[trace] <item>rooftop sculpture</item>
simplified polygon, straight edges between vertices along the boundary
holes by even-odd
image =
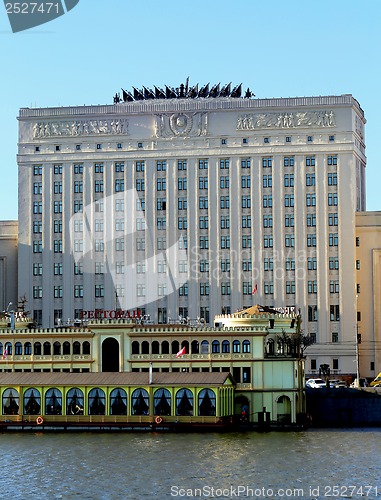
[[[232,89],[231,83],[223,86],[219,83],[211,87],[209,83],[199,88],[199,83],[193,86],[189,86],[189,78],[177,88],[170,87],[166,85],[164,91],[161,87],[154,86],[154,90],[147,87],[140,89],[133,87],[131,92],[122,89],[122,98],[119,93],[116,93],[113,99],[115,104],[122,102],[129,102],[156,99],[184,99],[207,98],[215,98],[219,97],[232,98],[242,98],[242,84],[237,85]],[[248,87],[243,97],[248,98],[255,97]]]

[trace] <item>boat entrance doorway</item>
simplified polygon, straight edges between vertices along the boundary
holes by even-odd
[[[103,341],[102,346],[102,372],[119,372],[119,358],[120,360],[119,351],[119,344],[117,340],[113,338],[108,338]]]
[[[235,416],[236,420],[241,424],[244,424],[249,422],[250,418],[250,406],[249,401],[244,395],[240,395],[235,398]]]

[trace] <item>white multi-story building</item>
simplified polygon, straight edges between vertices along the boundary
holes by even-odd
[[[276,307],[300,307],[304,331],[316,337],[316,344],[308,348],[307,372],[318,371],[321,364],[327,364],[338,374],[355,373],[356,306],[355,273],[355,212],[365,210],[365,175],[364,112],[351,95],[274,99],[231,97],[241,94],[212,92],[186,94],[183,86],[179,93],[136,93],[135,100],[126,92],[123,101],[108,105],[19,110],[19,294],[26,294],[36,321],[46,327],[73,317],[115,316],[115,310],[143,309],[156,323],[184,317],[212,322],[215,314],[231,313],[256,303]]]

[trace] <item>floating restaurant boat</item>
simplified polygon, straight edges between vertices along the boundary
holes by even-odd
[[[300,330],[301,318],[295,311],[285,311],[256,306],[234,314],[216,316],[214,329],[191,322],[172,324],[144,324],[136,319],[89,319],[85,326],[66,325],[50,329],[5,329],[0,332],[0,376],[1,429],[6,430],[50,429],[145,430],[226,429],[234,427],[260,428],[264,426],[278,428],[298,428],[305,418],[304,363],[303,351],[308,342]]]

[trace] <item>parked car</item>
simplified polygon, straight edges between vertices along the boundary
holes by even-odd
[[[331,389],[332,388],[336,387],[336,385],[340,382],[342,382],[338,379],[333,379],[329,381],[329,385]]]
[[[326,382],[323,380],[319,378],[315,378],[317,379],[308,379],[306,383],[306,387],[311,388],[322,388],[326,387]]]
[[[366,387],[370,386],[369,385],[366,378],[361,378],[360,376],[359,382],[358,384],[357,377],[350,385],[351,388]]]
[[[370,384],[370,386],[378,386],[381,382],[381,371],[377,376]]]
[[[348,387],[347,383],[343,380],[339,380],[337,384],[335,384],[334,388],[342,388],[342,387],[346,388]]]

